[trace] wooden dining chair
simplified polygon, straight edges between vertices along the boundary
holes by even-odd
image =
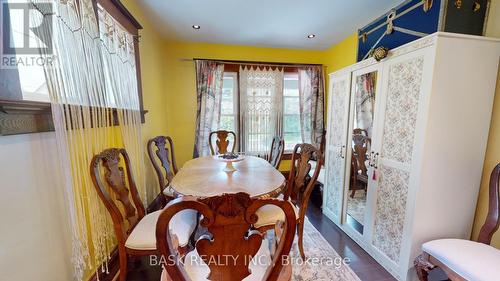
[[[365,163],[367,159],[367,151],[369,151],[371,140],[367,135],[366,130],[360,129],[353,129],[352,141],[353,145],[352,149],[351,160],[351,174],[349,188],[351,192],[350,197],[354,199],[355,192],[358,190],[367,190],[368,181],[367,168]]]
[[[271,165],[277,169],[278,169],[282,159],[284,151],[284,145],[285,147],[284,140],[279,136],[275,136],[272,141],[270,155],[269,153],[269,158],[268,160]]]
[[[486,220],[480,230],[477,242],[460,239],[439,239],[424,243],[422,246],[423,253],[414,260],[414,264],[419,280],[424,281],[428,280],[429,271],[437,267],[441,268],[452,281],[458,281],[475,280],[479,281],[500,280],[500,250],[491,246],[490,245],[493,234],[497,231],[500,225],[500,199],[499,194],[500,162],[493,170],[490,177],[489,190],[489,208]]]
[[[209,145],[211,152],[212,155],[221,154],[227,153],[228,151],[229,145],[231,144],[231,140],[227,138],[230,136],[228,135],[232,135],[232,150],[230,151],[234,153],[236,147],[237,139],[236,135],[233,131],[219,130],[218,131],[214,131],[209,134]],[[214,148],[213,139],[214,135],[216,138],[215,142],[215,146]]]
[[[290,201],[294,204],[297,217],[297,222],[298,244],[300,253],[303,260],[305,260],[305,255],[303,245],[303,240],[304,222],[310,196],[315,185],[322,166],[322,155],[319,149],[310,144],[304,143],[295,146],[292,156],[292,163],[287,185],[282,198],[287,201]],[[282,220],[283,216],[282,212],[273,206],[265,206],[257,211],[257,215],[259,219],[255,225],[260,231],[265,231],[273,228],[276,222]],[[309,176],[313,161],[316,161],[316,168],[312,176]]]
[[[169,186],[174,176],[178,171],[177,165],[175,160],[174,145],[172,139],[168,136],[156,136],[148,141],[147,146],[148,155],[156,173],[158,178],[160,193],[162,193],[167,200],[162,200],[164,207],[166,202],[171,200],[176,197],[173,192]]]
[[[125,149],[115,148],[109,148],[94,156],[90,165],[90,173],[95,188],[100,198],[111,216],[118,245],[120,271],[119,280],[125,281],[127,272],[128,256],[141,256],[158,254],[155,233],[156,223],[160,214],[161,210],[146,214],[137,189],[132,172],[130,160]],[[180,213],[173,219],[170,225],[171,231],[178,237],[180,250],[183,253],[188,246],[190,237],[196,227],[196,212],[190,211]]]
[[[276,199],[252,199],[248,193],[234,193],[200,199],[188,196],[172,200],[162,212],[157,223],[156,233],[157,245],[165,262],[161,280],[165,281],[170,280],[181,281],[185,280],[240,281],[248,276],[248,280],[291,280],[291,264],[288,257],[295,236],[296,220],[293,207],[290,202]],[[178,259],[178,254],[175,250],[175,236],[169,235],[170,231],[167,226],[172,217],[177,213],[187,209],[193,209],[199,212],[203,217],[200,224],[207,231],[197,240],[195,250],[188,253],[182,262]],[[264,234],[254,229],[253,224],[257,221],[256,210],[265,205],[272,205],[284,213],[282,227],[282,233],[278,237],[278,244],[273,254],[270,248],[272,244],[266,239]]]

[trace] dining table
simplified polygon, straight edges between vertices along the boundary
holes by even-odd
[[[286,181],[284,176],[266,160],[258,157],[246,155],[240,161],[232,163],[233,170],[229,172],[226,168],[227,163],[216,154],[215,156],[206,156],[197,158],[187,161],[174,177],[170,185],[172,192],[177,196],[189,195],[202,198],[220,195],[226,193],[233,193],[244,192],[249,194],[253,198],[257,198],[261,199],[277,197],[284,190]]]

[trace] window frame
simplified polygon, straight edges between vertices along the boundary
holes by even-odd
[[[44,102],[24,100],[16,100],[8,99],[8,93],[4,93],[0,98],[0,136],[55,131],[52,118],[51,105],[49,102]],[[133,16],[121,2],[120,0],[92,0],[97,19],[97,5],[99,4],[135,38],[134,43],[136,72],[138,93],[141,113],[141,122],[145,124],[145,115],[148,111],[144,109],[143,100],[140,60],[139,37],[140,39],[139,30],[144,29],[141,25]],[[116,109],[113,109],[114,113],[116,113]]]
[[[233,83],[233,112],[232,116],[234,119],[234,132],[239,132],[239,115],[240,117],[239,110],[239,77],[238,72],[232,71],[224,71],[223,76],[226,77],[226,75],[231,76],[232,76],[234,82]],[[221,111],[221,116],[219,117],[226,116],[231,116],[231,114],[222,114],[222,109]]]
[[[285,134],[295,133],[297,132],[289,132],[285,131],[285,117],[288,116],[293,116],[298,115],[299,119],[299,124],[300,122],[300,95],[295,97],[296,96],[284,96],[285,92],[283,92],[283,119],[282,121],[283,125],[283,129],[282,133],[283,135],[283,139],[285,139]],[[285,113],[285,99],[287,98],[297,98],[299,102],[299,110],[298,114],[293,114]],[[288,74],[289,78],[292,74],[297,77],[297,82],[299,78],[298,76],[298,72],[285,72],[284,78],[285,80]],[[293,153],[293,147],[290,149],[286,149],[286,142],[284,152],[285,154],[289,154]],[[301,134],[301,128],[300,128],[298,133]],[[302,126],[302,124],[299,125]]]
[[[240,61],[224,61],[224,74],[227,72],[233,72],[237,73],[237,88],[238,90],[236,94],[237,96],[237,105],[238,109],[237,114],[239,123],[240,119],[240,112],[239,108],[240,104],[239,81],[239,70],[240,66],[246,66],[251,65],[256,66],[260,65],[265,66],[274,65],[269,67],[272,69],[279,68],[283,68],[285,75],[288,73],[298,74],[299,68],[296,66],[289,66],[292,65],[297,65],[295,64],[282,63],[270,62],[262,62]],[[282,160],[291,160],[293,152],[293,148],[292,150],[288,150],[284,151]],[[236,131],[237,135],[241,135],[239,131],[240,126],[237,126],[238,130]],[[237,147],[241,147],[241,143],[239,143]],[[238,141],[241,142],[241,138],[238,138]],[[311,65],[319,65],[317,64],[309,64]],[[307,64],[300,64],[306,66]]]

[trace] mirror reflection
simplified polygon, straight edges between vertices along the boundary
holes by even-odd
[[[368,179],[369,155],[371,147],[375,99],[375,93],[377,76],[377,72],[371,72],[356,77],[355,83],[354,112],[351,152],[351,164],[347,205],[347,222],[362,234],[365,217],[365,211],[368,183]]]

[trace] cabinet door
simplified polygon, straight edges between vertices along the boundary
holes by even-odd
[[[377,147],[374,147],[377,159],[373,161],[377,179],[377,184],[374,209],[374,218],[371,241],[372,245],[386,256],[393,262],[398,264],[400,256],[406,216],[408,211],[407,203],[410,181],[410,176],[414,151],[417,119],[422,92],[426,54],[425,50],[421,50],[388,60],[384,65],[382,85],[382,95],[379,109],[381,118],[377,125]]]
[[[331,76],[330,83],[329,111],[327,128],[326,155],[326,175],[324,189],[324,197],[323,212],[335,223],[340,224],[341,211],[342,207],[343,197],[344,175],[346,166],[345,156],[346,152],[346,146],[350,93],[350,72],[345,74],[337,76]]]

